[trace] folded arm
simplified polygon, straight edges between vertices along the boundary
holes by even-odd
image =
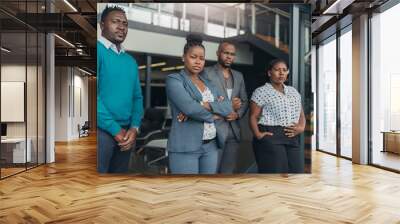
[[[214,121],[213,114],[205,109],[200,103],[193,99],[187,91],[183,86],[182,81],[174,77],[169,76],[166,80],[166,88],[168,100],[178,108],[178,110],[190,118],[199,121],[212,123]]]

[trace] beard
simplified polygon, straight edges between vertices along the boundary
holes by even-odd
[[[231,66],[232,65],[224,62],[225,61],[219,60],[218,59],[218,63],[223,67],[226,68],[230,68]]]

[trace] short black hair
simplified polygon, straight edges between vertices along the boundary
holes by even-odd
[[[108,16],[108,14],[114,11],[118,11],[124,13],[125,15],[125,10],[122,8],[118,6],[109,6],[107,5],[103,11],[101,15],[101,22],[104,22],[106,17]]]
[[[285,64],[288,69],[289,69],[288,63],[284,60],[282,59],[277,58],[279,59],[275,59],[271,61],[270,61],[268,66],[267,71],[271,71],[276,64],[281,63]]]
[[[184,47],[184,52],[182,53],[186,54],[190,48],[197,46],[202,47],[205,51],[205,48],[202,43],[202,37],[200,35],[191,33],[187,35],[186,40],[187,42]]]
[[[218,51],[220,51],[222,46],[222,45],[227,44],[232,45],[236,47],[234,42],[231,41],[226,39],[224,39],[219,43],[218,47]]]

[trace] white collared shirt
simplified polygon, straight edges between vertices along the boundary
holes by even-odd
[[[102,36],[100,36],[98,40],[101,43],[108,49],[111,48],[114,52],[118,54],[126,52],[125,51],[125,50],[121,44],[120,49],[120,51],[118,51],[118,49],[116,45],[104,37]]]
[[[298,123],[301,111],[301,97],[297,90],[293,87],[284,85],[284,93],[280,92],[273,87],[269,82],[264,85],[256,89],[252,95],[251,100],[257,104],[258,106],[262,108],[262,112],[258,122],[259,124],[271,126],[288,126],[295,123]]]

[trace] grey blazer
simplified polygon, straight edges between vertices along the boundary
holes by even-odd
[[[204,122],[215,122],[217,133],[217,138],[218,148],[223,148],[226,138],[218,127],[218,123],[224,121],[213,119],[213,114],[217,114],[224,117],[232,112],[232,103],[226,98],[220,102],[216,101],[218,97],[224,95],[211,83],[200,75],[200,78],[210,90],[215,97],[215,101],[210,103],[213,112],[210,112],[201,106],[202,96],[200,92],[191,80],[185,70],[183,70],[178,73],[168,75],[166,82],[166,90],[168,101],[171,107],[172,123],[167,146],[168,151],[175,152],[190,152],[199,150],[203,143],[202,137],[203,139]],[[185,121],[180,123],[177,119],[177,115],[182,112],[189,118]]]
[[[233,78],[233,87],[232,94],[231,98],[237,97],[241,99],[242,103],[241,108],[237,112],[241,118],[245,115],[248,108],[248,99],[244,81],[242,73],[238,71],[231,69]],[[226,90],[224,87],[224,82],[223,73],[217,63],[216,65],[205,68],[203,75],[205,76],[205,78],[215,85],[219,90],[224,93],[223,97],[228,98]],[[227,122],[229,121],[217,123],[222,127],[219,127],[222,131],[228,133],[228,128],[232,128],[234,134],[237,140],[240,141],[240,121],[238,120]]]

